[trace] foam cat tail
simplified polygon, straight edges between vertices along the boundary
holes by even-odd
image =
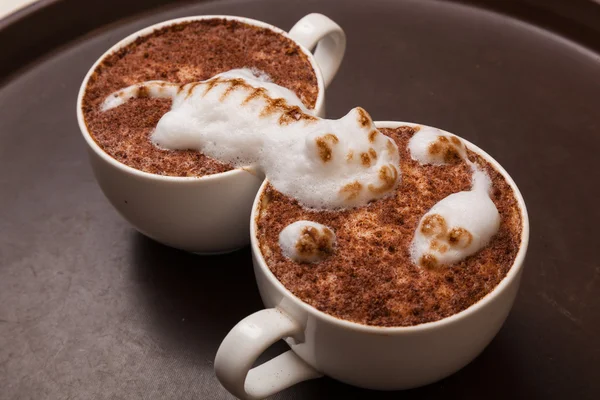
[[[107,97],[102,104],[101,110],[104,111],[120,106],[133,98],[169,98],[174,99],[181,87],[181,85],[164,81],[155,80],[153,81],[148,81],[132,85],[117,91]]]

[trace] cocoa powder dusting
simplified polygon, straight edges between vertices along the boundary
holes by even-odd
[[[357,209],[338,211],[311,211],[302,207],[293,199],[278,192],[271,186],[267,187],[262,200],[263,207],[257,218],[257,233],[261,249],[268,266],[283,285],[302,300],[320,310],[339,318],[367,325],[384,326],[409,326],[439,320],[459,312],[474,304],[493,289],[505,276],[515,259],[521,239],[522,222],[517,202],[512,189],[500,174],[482,158],[469,151],[469,158],[487,171],[492,181],[492,198],[501,215],[501,225],[498,232],[483,250],[452,266],[438,266],[433,261],[430,268],[418,267],[411,262],[409,247],[420,218],[436,203],[450,194],[471,188],[471,170],[465,162],[442,166],[422,165],[412,159],[407,149],[408,141],[415,131],[408,126],[395,129],[381,129],[382,133],[394,138],[400,152],[402,180],[394,195]],[[337,239],[335,251],[331,256],[317,264],[296,263],[283,256],[278,243],[278,235],[285,226],[298,220],[311,220],[328,226],[335,232]]]
[[[268,74],[274,82],[295,92],[307,107],[314,108],[318,92],[317,80],[308,58],[294,42],[269,30],[234,21],[213,19],[201,21],[193,21],[161,28],[106,57],[90,78],[83,100],[83,112],[87,128],[101,148],[118,161],[142,171],[161,175],[178,176],[201,176],[229,171],[234,167],[192,150],[176,151],[157,148],[148,138],[161,117],[170,109],[171,100],[144,98],[130,99],[125,105],[104,112],[100,112],[100,105],[107,96],[115,91],[139,82],[151,80],[160,80],[184,84],[208,79],[219,73],[238,68],[255,68]]]

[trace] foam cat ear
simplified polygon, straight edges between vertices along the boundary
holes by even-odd
[[[351,109],[348,113],[338,120],[338,121],[349,129],[355,130],[361,130],[368,136],[374,129],[376,132],[376,128],[368,112],[361,107],[356,107]],[[375,133],[371,134],[375,136]]]
[[[357,116],[357,121],[359,125],[362,128],[369,129],[374,126],[371,116],[361,107],[357,107],[352,110],[349,114],[356,114]]]

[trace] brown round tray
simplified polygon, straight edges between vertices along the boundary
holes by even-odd
[[[282,399],[495,398],[591,399],[600,397],[599,361],[600,357],[600,264],[598,255],[600,175],[597,158],[600,147],[600,5],[590,0],[444,1],[324,0],[320,1],[234,0],[219,2],[180,2],[156,9],[163,1],[153,0],[87,2],[68,0],[43,1],[0,21],[0,225],[0,399],[49,399],[168,398],[211,399],[230,398],[214,376],[212,361],[221,339],[238,320],[262,307],[253,276],[248,248],[225,256],[201,257],[166,248],[133,231],[112,209],[94,181],[75,117],[75,99],[80,82],[93,61],[116,41],[139,28],[166,19],[194,14],[227,14],[253,17],[287,29],[308,12],[322,12],[337,21],[348,33],[347,57],[327,96],[329,117],[339,117],[353,106],[362,105],[377,120],[404,120],[437,126],[462,136],[483,148],[503,164],[521,188],[529,209],[531,225],[530,249],[518,299],[504,327],[484,353],[462,371],[436,384],[402,393],[375,392],[354,388],[327,378],[302,383],[274,397]],[[265,353],[264,360],[286,349],[281,342]]]

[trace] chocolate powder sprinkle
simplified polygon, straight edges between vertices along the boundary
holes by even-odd
[[[295,92],[307,107],[314,108],[318,92],[316,76],[307,57],[294,42],[270,30],[223,19],[200,20],[160,28],[148,35],[140,37],[131,44],[106,57],[96,69],[89,81],[83,101],[83,111],[87,127],[100,147],[118,161],[137,169],[159,175],[196,177],[223,172],[233,169],[232,165],[226,164],[193,150],[176,151],[157,148],[150,140],[151,133],[162,116],[170,110],[171,100],[144,98],[132,99],[122,106],[104,112],[100,112],[100,105],[107,96],[115,91],[136,83],[151,80],[162,80],[182,84],[206,80],[217,74],[236,68],[254,68],[268,74],[274,82]]]
[[[487,171],[493,183],[492,198],[501,216],[501,227],[488,245],[479,252],[454,265],[423,269],[413,264],[410,257],[409,247],[420,219],[434,204],[453,193],[471,189],[471,170],[465,162],[441,166],[421,165],[410,157],[407,148],[408,141],[415,131],[408,126],[396,129],[380,129],[383,133],[394,139],[400,151],[402,180],[394,195],[355,209],[339,211],[317,211],[304,209],[294,200],[268,186],[263,196],[263,209],[257,217],[257,232],[262,253],[269,267],[282,284],[303,301],[322,311],[339,318],[363,324],[388,327],[397,326],[411,326],[442,319],[468,308],[494,289],[511,268],[519,249],[522,225],[521,216],[514,193],[501,174],[482,158],[468,150],[469,159]],[[278,235],[285,226],[298,220],[310,220],[329,226],[338,237],[335,252],[322,262],[309,265],[295,262],[283,256],[278,243]]]

